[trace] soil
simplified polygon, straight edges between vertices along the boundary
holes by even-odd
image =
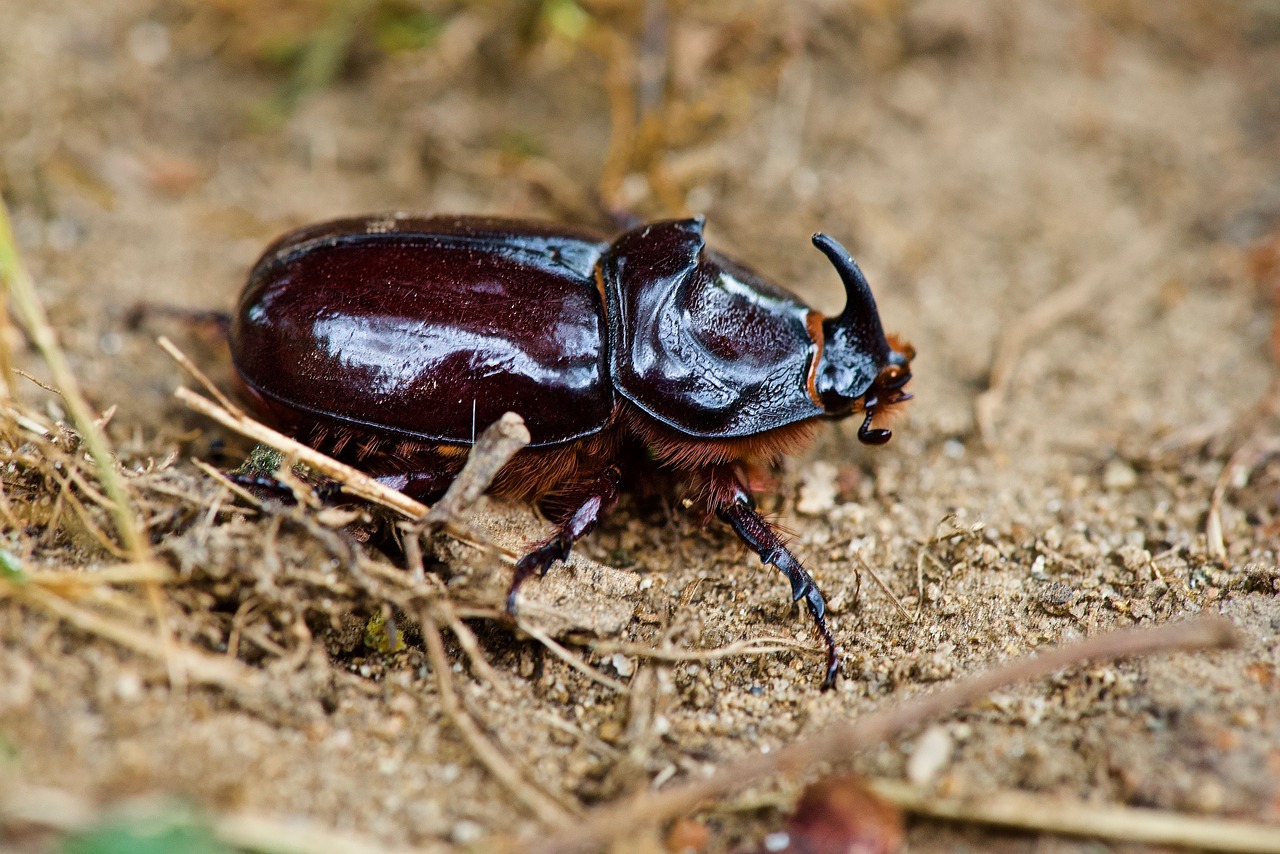
[[[22,251],[80,384],[101,413],[160,561],[177,573],[163,585],[114,584],[112,523],[57,396],[22,378],[4,435],[4,549],[31,579],[47,569],[86,576],[85,583],[0,587],[0,743],[6,753],[0,843],[15,850],[57,850],[69,813],[21,817],[14,792],[51,791],[92,810],[173,800],[213,817],[246,813],[362,837],[383,847],[486,848],[491,834],[537,838],[545,820],[493,777],[448,718],[415,615],[403,555],[379,544],[386,519],[239,503],[191,460],[234,468],[251,443],[182,407],[172,390],[191,381],[154,343],[165,333],[224,388],[231,368],[216,327],[133,306],[226,311],[260,250],[283,230],[323,218],[380,210],[500,214],[610,228],[609,211],[652,217],[705,213],[710,241],[830,312],[840,308],[838,283],[808,235],[822,229],[852,248],[874,288],[886,326],[917,346],[911,402],[886,448],[861,448],[852,423],[837,424],[781,470],[764,501],[826,593],[844,660],[837,691],[819,692],[821,657],[806,617],[788,604],[785,585],[720,527],[683,508],[680,488],[627,498],[570,562],[527,586],[527,618],[591,668],[588,674],[494,616],[509,570],[477,547],[438,536],[426,567],[465,618],[493,675],[445,633],[461,706],[538,792],[573,811],[792,743],[832,721],[892,705],[1036,649],[1122,626],[1224,614],[1241,632],[1237,650],[1088,665],[1003,691],[909,736],[833,765],[957,795],[1015,791],[1280,823],[1280,476],[1274,302],[1280,292],[1280,13],[1268,2],[823,2],[703,4],[591,0],[512,4],[310,0],[65,3],[0,0],[0,181]],[[761,844],[817,767],[699,812],[714,852]],[[909,851],[1071,852],[1143,849],[913,818]],[[531,509],[489,501],[466,522],[515,550],[547,532]],[[24,337],[9,336],[15,362],[42,383],[50,376]],[[236,666],[228,677],[183,666],[178,646]],[[768,651],[672,660],[746,639],[764,639]]]

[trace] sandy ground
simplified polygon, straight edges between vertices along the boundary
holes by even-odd
[[[496,833],[538,836],[543,818],[496,781],[446,719],[421,637],[390,653],[367,622],[405,597],[399,564],[326,516],[238,506],[188,459],[234,467],[248,443],[185,410],[171,395],[186,379],[153,342],[167,333],[223,385],[231,369],[215,331],[164,318],[129,325],[135,303],[227,310],[257,254],[280,231],[318,218],[388,209],[528,216],[602,226],[602,204],[654,217],[704,212],[710,240],[829,311],[839,307],[838,283],[807,237],[823,229],[851,246],[876,290],[885,324],[917,345],[913,403],[888,447],[868,450],[841,424],[778,473],[776,496],[765,499],[826,593],[845,658],[839,690],[823,694],[809,624],[786,604],[786,587],[720,529],[681,509],[679,491],[624,502],[571,565],[529,586],[530,615],[605,678],[589,679],[533,640],[480,615],[468,622],[495,674],[487,683],[447,634],[461,704],[538,790],[570,812],[802,738],[827,722],[892,705],[998,662],[1114,627],[1222,613],[1241,631],[1236,651],[1087,666],[1002,691],[939,722],[928,742],[937,759],[915,782],[948,795],[1008,790],[1280,823],[1280,575],[1276,554],[1280,460],[1273,392],[1272,300],[1280,284],[1280,17],[1272,4],[832,2],[715,4],[533,3],[104,2],[79,4],[0,0],[0,180],[22,249],[79,379],[97,409],[117,408],[108,427],[161,560],[179,573],[156,600],[130,584],[54,589],[54,599],[142,634],[137,645],[8,587],[0,605],[0,744],[10,790],[50,786],[85,806],[168,796],[204,811],[300,818],[388,846],[465,847]],[[60,482],[44,445],[17,421],[5,427],[5,549],[26,568],[98,573],[118,561],[84,520],[111,527],[87,485]],[[805,779],[790,777],[700,813],[715,852],[760,843]],[[1140,850],[917,819],[908,827],[911,852]],[[481,614],[507,581],[476,549],[442,538],[430,566],[458,602]],[[183,678],[154,629],[157,600],[176,642],[240,663],[227,679]],[[514,549],[546,530],[529,509],[492,504],[470,521]],[[900,778],[922,738],[915,734],[838,762],[867,775]],[[710,650],[752,637],[784,648],[680,663],[638,650]],[[0,844],[31,851],[57,848],[56,833],[0,816]],[[31,421],[64,417],[59,400],[23,379],[20,400]],[[15,336],[15,361],[47,381],[39,357]],[[909,616],[862,572],[857,557],[878,571]]]

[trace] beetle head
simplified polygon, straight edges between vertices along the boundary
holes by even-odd
[[[885,335],[871,290],[861,270],[843,246],[825,234],[817,233],[812,238],[814,245],[826,255],[836,268],[845,286],[847,299],[841,315],[823,320],[824,344],[816,375],[816,389],[828,414],[833,417],[850,416],[858,404],[866,415],[857,435],[862,442],[876,445],[886,443],[892,435],[888,429],[872,429],[872,421],[877,411],[910,398],[902,389],[911,378],[909,364],[915,352],[909,345],[893,346]]]

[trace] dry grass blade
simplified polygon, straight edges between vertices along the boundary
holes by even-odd
[[[532,844],[528,850],[540,854],[595,851],[606,847],[610,841],[691,811],[709,799],[724,796],[765,779],[788,774],[800,774],[815,763],[837,760],[968,704],[1001,687],[1049,675],[1063,668],[1096,659],[1109,659],[1175,651],[1222,648],[1235,644],[1235,633],[1228,620],[1204,619],[1148,629],[1122,629],[1000,666],[936,692],[889,709],[833,725],[790,746],[765,754],[755,754],[725,765],[705,779],[694,780],[657,792],[643,792],[623,802],[599,807],[574,828]]]
[[[158,563],[146,563],[142,564],[122,563],[97,569],[81,568],[61,570],[43,570],[31,572],[25,575],[26,582],[51,590],[70,593],[95,586],[149,583],[165,584],[176,581],[179,576],[170,568]]]
[[[136,512],[103,431],[103,423],[94,415],[62,350],[32,281],[18,251],[6,205],[0,198],[0,274],[32,340],[47,364],[84,445],[94,462],[97,476],[110,503],[110,510],[123,549],[135,563],[149,563],[152,554],[150,545],[144,534],[145,527]],[[162,593],[158,585],[147,582],[145,589],[155,616],[159,646],[163,649],[171,684],[179,687],[185,683],[185,675],[179,664]]]
[[[972,798],[943,797],[896,780],[874,780],[869,783],[878,794],[906,810],[931,817],[994,825],[1025,830],[1155,845],[1171,845],[1210,851],[1249,854],[1280,854],[1280,825],[1270,825],[1227,819],[1185,815],[1158,810],[1088,803],[1015,791],[984,792]]]
[[[48,591],[29,584],[20,586],[0,582],[0,593],[7,587],[9,595],[14,599],[45,610],[81,630],[96,635],[140,654],[166,663],[170,669],[181,668],[184,678],[237,691],[249,689],[255,684],[254,675],[240,663],[173,642],[165,644],[152,634],[79,607]],[[152,582],[148,587],[159,588]]]
[[[1211,557],[1224,562],[1228,557],[1222,521],[1222,507],[1228,491],[1237,478],[1248,473],[1261,460],[1280,451],[1280,440],[1273,439],[1265,440],[1256,438],[1248,440],[1233,453],[1221,471],[1211,495],[1210,505],[1206,520],[1206,544]]]
[[[892,602],[900,614],[910,622],[914,622],[915,618],[905,607],[897,596],[880,576],[858,552],[854,552],[853,556],[859,564],[871,577]]]
[[[32,341],[49,367],[55,384],[63,398],[84,444],[95,463],[98,479],[111,502],[114,521],[123,547],[138,562],[146,562],[150,549],[106,439],[58,342],[30,275],[21,259],[11,227],[7,206],[0,199],[0,275]],[[6,370],[5,383],[9,376]]]

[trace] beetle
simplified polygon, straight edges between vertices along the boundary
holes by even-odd
[[[906,398],[914,348],[884,333],[870,286],[842,245],[820,232],[811,239],[837,269],[847,293],[842,313],[826,318],[789,292],[705,245],[702,217],[653,222],[633,228],[612,239],[586,230],[520,220],[392,214],[319,223],[285,234],[267,249],[252,270],[232,318],[230,348],[242,391],[263,417],[313,446],[363,467],[387,485],[424,499],[441,494],[458,472],[478,431],[511,409],[524,417],[533,441],[500,472],[490,491],[554,508],[555,533],[536,544],[516,563],[506,603],[513,614],[521,582],[567,558],[571,549],[617,502],[624,467],[652,463],[690,478],[710,513],[721,517],[760,558],[786,575],[794,602],[803,600],[827,649],[823,687],[833,686],[839,662],[821,591],[774,527],[757,512],[751,489],[753,475],[806,445],[822,421],[861,414],[858,438],[869,446],[886,443],[892,434],[873,421]]]

